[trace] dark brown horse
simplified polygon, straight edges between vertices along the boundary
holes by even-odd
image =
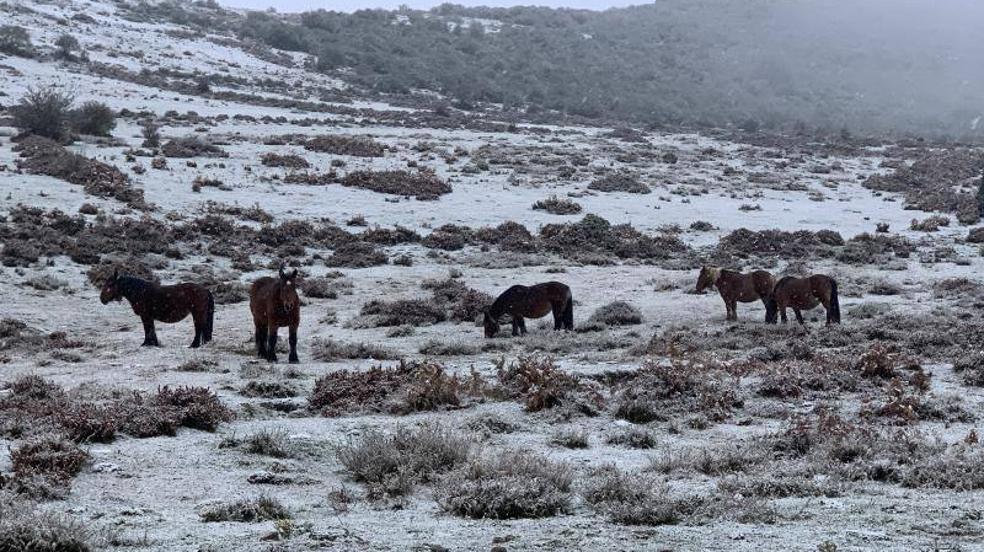
[[[297,268],[288,275],[283,264],[279,271],[279,277],[262,277],[255,281],[250,290],[250,307],[253,317],[255,329],[255,339],[258,356],[273,362],[277,361],[276,351],[278,328],[286,326],[289,328],[289,362],[294,364],[299,362],[296,350],[299,319],[300,301],[296,291]]]
[[[486,337],[490,338],[496,335],[500,328],[500,320],[506,315],[511,316],[512,336],[527,334],[524,318],[540,318],[551,312],[553,313],[555,330],[573,330],[573,301],[570,288],[564,284],[552,281],[531,286],[516,285],[509,288],[496,299],[490,307],[484,309],[484,328]]]
[[[696,287],[696,293],[702,293],[709,287],[716,287],[726,306],[726,319],[730,321],[737,321],[737,302],[747,303],[761,300],[765,304],[776,282],[772,274],[766,271],[759,270],[746,274],[735,271],[713,267],[704,266],[699,275]]]
[[[805,323],[800,311],[814,309],[818,304],[822,304],[826,311],[826,325],[841,323],[840,315],[837,284],[835,280],[828,276],[818,274],[804,278],[798,278],[790,276],[784,277],[777,282],[767,303],[766,322],[771,323],[777,323],[777,312],[781,315],[782,323],[787,323],[786,307],[791,307],[799,324]]]
[[[144,346],[160,346],[155,329],[155,320],[166,323],[177,323],[192,314],[195,330],[195,337],[190,347],[195,348],[211,341],[214,316],[214,299],[212,293],[202,285],[191,283],[181,283],[174,285],[163,286],[134,277],[120,275],[115,271],[113,276],[103,284],[100,296],[101,302],[106,304],[113,300],[120,301],[124,298],[128,300],[133,310],[142,320],[145,334]]]

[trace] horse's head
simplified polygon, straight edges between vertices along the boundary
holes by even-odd
[[[118,271],[115,270],[112,276],[106,280],[101,289],[100,298],[101,302],[105,305],[114,300],[118,301],[122,301],[122,294],[119,288],[119,276]]]
[[[279,272],[280,284],[278,292],[278,300],[282,306],[285,312],[291,312],[298,308],[300,301],[296,289],[298,270],[296,269],[289,273],[285,271],[286,265],[281,265]]]
[[[483,310],[483,322],[485,337],[490,338],[494,337],[498,332],[500,328],[498,321],[490,314],[488,307]]]
[[[699,275],[695,290],[697,294],[702,294],[707,289],[714,286],[717,278],[720,273],[720,270],[707,266],[703,266]]]

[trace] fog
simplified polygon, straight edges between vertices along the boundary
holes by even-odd
[[[286,31],[259,20],[253,21],[248,34],[283,49],[302,49],[318,56],[325,67],[352,66],[360,83],[385,92],[430,88],[459,99],[523,105],[534,104],[569,113],[653,121],[786,127],[790,125],[880,131],[904,129],[910,132],[963,135],[984,133],[979,121],[984,111],[984,2],[973,0],[660,0],[648,3],[614,0],[533,0],[538,5],[602,9],[593,13],[543,10],[447,9],[434,13],[451,18],[465,16],[505,22],[504,31],[479,41],[475,36],[449,37],[446,27],[429,27],[427,16],[418,13],[414,26],[395,28],[386,17],[315,14],[299,19],[304,27]],[[276,3],[279,11],[319,8],[340,11],[369,7],[395,8],[403,4],[420,9],[442,4],[439,0],[338,0],[326,3],[303,0]],[[518,4],[508,0],[463,0],[458,4],[504,6]],[[269,0],[225,0],[241,7],[265,8]]]
[[[308,0],[220,0],[220,4],[227,7],[263,10],[272,7],[281,12],[301,12],[321,9],[348,12],[370,8],[395,9],[405,5],[412,9],[429,9],[446,2],[439,0],[332,0],[328,1]],[[520,2],[513,0],[458,0],[451,3],[468,6],[510,7],[520,5],[531,5],[556,8],[573,8],[599,10],[615,7],[622,7],[647,3],[641,0],[531,0]]]

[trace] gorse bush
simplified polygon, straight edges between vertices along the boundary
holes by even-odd
[[[14,126],[23,132],[49,138],[56,141],[63,142],[69,138],[70,110],[74,97],[53,88],[45,88],[29,89],[17,104],[10,109],[14,120]]]
[[[82,134],[87,134],[99,136],[109,136],[116,125],[115,116],[115,112],[104,103],[95,101],[89,101],[71,112],[71,123],[74,130]]]

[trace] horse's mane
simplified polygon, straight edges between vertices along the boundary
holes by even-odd
[[[776,283],[774,287],[774,289],[778,289],[780,285],[782,285],[789,282],[790,281],[799,279],[796,277],[787,275],[779,279]]]
[[[126,297],[142,294],[158,286],[155,283],[132,276],[121,276],[117,278],[117,284],[120,294]]]

